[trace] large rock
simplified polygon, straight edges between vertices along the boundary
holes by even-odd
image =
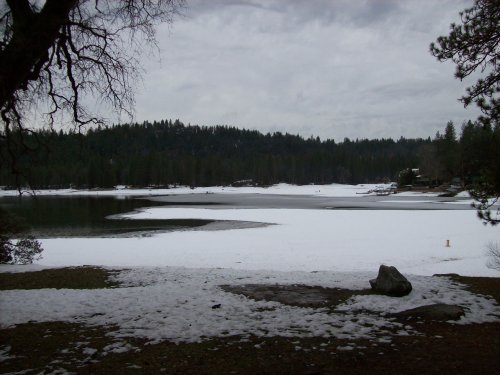
[[[372,288],[377,293],[386,295],[399,297],[407,295],[411,292],[412,286],[410,282],[393,266],[389,266],[381,265],[379,271],[377,278],[369,281]]]
[[[427,320],[435,320],[440,321],[457,320],[461,318],[465,313],[464,309],[461,306],[440,303],[436,304],[426,305],[396,313],[392,314],[392,316],[404,318],[421,318]]]

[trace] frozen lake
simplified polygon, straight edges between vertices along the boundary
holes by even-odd
[[[57,196],[54,202],[66,199],[94,199],[101,222],[120,222],[129,225],[148,225],[166,225],[174,223],[196,223],[196,227],[176,227],[146,236],[99,238],[81,234],[66,238],[56,235],[43,239],[44,257],[38,264],[47,266],[96,265],[125,267],[140,266],[166,266],[200,268],[226,268],[250,270],[309,271],[374,271],[383,263],[393,265],[405,272],[424,275],[453,272],[465,275],[498,275],[498,271],[488,268],[486,251],[488,244],[500,242],[498,229],[483,225],[470,206],[470,199],[466,197],[442,198],[434,194],[406,193],[387,196],[364,195],[372,186],[329,185],[325,186],[300,186],[279,185],[268,188],[231,188],[221,187],[192,189],[187,188],[156,190],[72,191],[42,192],[41,197]],[[107,213],[102,207],[107,198],[109,203],[124,201],[132,205]],[[102,219],[111,214],[113,219]]]
[[[267,208],[290,209],[334,209],[389,210],[466,210],[473,209],[470,205],[470,198],[462,197],[414,196],[392,194],[387,196],[366,195],[362,194],[348,197],[327,197],[311,195],[290,195],[245,193],[237,194],[211,193],[198,193],[196,194],[175,194],[150,198],[153,201],[160,202],[165,205],[179,207],[197,205],[198,207],[213,208]]]
[[[290,209],[361,210],[470,210],[470,198],[446,198],[434,196],[402,196],[398,195],[380,196],[359,194],[349,197],[326,197],[311,195],[299,195],[243,193],[184,193],[174,194],[156,196],[100,195],[84,195],[74,194],[27,196],[20,197],[10,196],[0,197],[0,205],[24,219],[30,227],[30,234],[38,238],[83,237],[105,237],[149,235],[160,232],[186,230],[221,230],[254,227],[247,222],[237,220],[184,218],[180,219],[172,218],[168,219],[154,218],[137,220],[134,216],[128,216],[126,221],[121,215],[153,207],[214,209]]]

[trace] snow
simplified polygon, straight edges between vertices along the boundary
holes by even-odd
[[[376,188],[389,188],[391,184],[362,184],[356,185],[340,184],[318,185],[293,185],[282,183],[266,187],[235,187],[227,186],[197,187],[193,189],[187,186],[174,187],[167,189],[136,189],[120,187],[116,189],[102,190],[90,190],[62,189],[25,191],[26,194],[45,195],[52,195],[69,196],[74,195],[83,196],[87,195],[96,196],[145,196],[174,195],[197,194],[261,194],[288,195],[304,195],[328,197],[356,197]],[[401,196],[436,196],[436,193],[405,192]],[[0,190],[0,196],[15,196],[20,193],[16,190]]]
[[[41,241],[44,248],[43,258],[38,264],[47,266],[96,265],[128,267],[139,266],[169,266],[199,268],[216,267],[252,270],[309,271],[322,270],[347,272],[352,271],[374,271],[382,263],[393,265],[403,272],[422,275],[453,272],[465,275],[488,276],[498,276],[498,271],[487,267],[486,245],[491,242],[498,242],[499,234],[496,228],[484,226],[471,210],[322,210],[300,209],[216,209],[155,207],[123,215],[127,218],[144,219],[196,219],[239,220],[275,224],[264,227],[239,229],[223,231],[180,231],[164,233],[148,237],[124,238],[67,238],[45,239]],[[451,247],[445,246],[448,239]]]
[[[481,276],[500,276],[498,271],[487,267],[486,245],[500,241],[498,229],[482,225],[472,210],[362,210],[214,208],[151,207],[121,215],[125,219],[204,219],[245,221],[270,224],[263,227],[226,230],[191,230],[162,233],[147,237],[121,238],[59,238],[43,239],[43,259],[31,266],[0,266],[0,272],[22,272],[54,267],[93,265],[122,270],[114,277],[121,287],[95,290],[46,289],[34,290],[8,290],[0,292],[0,328],[33,321],[66,321],[94,325],[116,325],[119,329],[112,334],[118,339],[134,336],[146,338],[151,341],[197,342],[206,338],[233,336],[335,337],[348,339],[365,338],[386,340],[391,331],[401,335],[410,335],[412,330],[383,315],[433,303],[449,303],[466,307],[466,314],[457,324],[500,321],[500,309],[491,298],[473,294],[446,278],[429,276],[438,273],[454,273]],[[397,298],[371,295],[355,296],[333,311],[324,308],[298,307],[265,301],[258,301],[224,291],[220,285],[265,284],[299,284],[356,289],[369,288],[368,280],[375,277],[380,264],[394,265],[413,282],[414,289],[408,296]],[[175,194],[208,193],[252,193],[354,197],[375,187],[370,185],[291,186],[282,184],[268,188],[233,188],[175,189]],[[111,191],[51,191],[42,194],[145,195],[166,193],[160,190],[138,190],[122,189]],[[109,352],[119,352],[135,349],[118,340],[105,349]]]
[[[136,267],[122,272],[116,278],[123,287],[114,289],[88,290],[64,290],[44,289],[34,292],[29,290],[5,291],[1,293],[1,325],[6,326],[33,321],[69,321],[95,325],[116,325],[120,328],[112,334],[118,338],[134,336],[144,337],[153,342],[168,340],[176,342],[196,342],[208,337],[245,336],[252,335],[266,337],[278,336],[289,337],[334,337],[347,339],[366,338],[375,338],[379,335],[386,336],[390,330],[397,329],[400,333],[412,330],[390,319],[382,319],[377,312],[389,313],[437,302],[459,304],[469,309],[459,324],[497,321],[500,311],[492,299],[470,293],[445,278],[414,276],[410,278],[415,290],[406,297],[396,298],[381,296],[358,296],[339,306],[337,311],[331,312],[324,308],[311,308],[288,306],[276,302],[258,301],[223,291],[219,285],[231,285],[260,283],[273,284],[293,284],[299,281],[304,284],[355,289],[366,288],[368,278],[375,277],[375,273],[359,273],[248,271],[224,269],[205,269]],[[108,349],[115,352],[128,350],[125,344],[112,344]],[[216,303],[222,306],[218,309],[210,308]]]

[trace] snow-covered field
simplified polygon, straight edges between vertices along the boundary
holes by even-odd
[[[56,238],[43,240],[44,258],[33,266],[1,266],[0,272],[18,272],[43,268],[82,265],[96,265],[114,268],[129,268],[116,277],[126,288],[99,290],[0,291],[0,326],[6,326],[31,321],[65,320],[96,324],[118,324],[118,336],[136,335],[156,340],[193,341],[206,337],[242,334],[296,336],[381,337],[388,326],[393,328],[397,324],[363,311],[394,312],[431,303],[455,303],[468,309],[461,323],[499,320],[500,310],[491,300],[471,294],[448,280],[429,276],[436,273],[455,273],[479,276],[500,276],[500,272],[487,267],[486,247],[490,243],[500,243],[500,230],[482,224],[471,210],[359,210],[200,208],[153,207],[126,214],[124,218],[147,219],[178,219],[182,218],[253,221],[273,224],[264,227],[228,230],[194,230],[162,233],[147,237],[125,238]],[[368,280],[375,277],[380,264],[394,265],[414,284],[414,291],[407,297],[358,296],[339,308],[344,312],[333,313],[323,309],[292,307],[273,302],[259,302],[223,291],[219,286],[255,283],[305,284],[358,289],[369,287]],[[270,188],[213,188],[140,191],[123,190],[87,193],[103,195],[131,194],[254,193],[343,197],[356,197],[374,186],[299,186],[278,185]],[[60,191],[45,194],[82,194],[82,192]],[[406,327],[397,327],[401,334],[407,334]],[[221,309],[211,309],[216,304],[221,304]]]

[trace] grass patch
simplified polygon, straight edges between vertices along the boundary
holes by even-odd
[[[82,267],[76,267],[53,269],[49,269],[40,271],[13,273],[0,273],[0,290],[27,289],[41,289],[46,288],[65,289],[95,289],[115,287],[117,284],[111,281],[110,278],[116,271],[95,267],[84,266]]]

